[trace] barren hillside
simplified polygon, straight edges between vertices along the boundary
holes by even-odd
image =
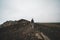
[[[47,40],[51,39],[49,40],[60,40],[60,23],[34,23],[34,28],[32,28],[31,22],[27,20],[21,19],[22,20],[14,21],[8,21],[4,23],[0,26],[1,27],[0,30],[0,40]],[[48,38],[49,38],[49,39],[48,39]]]

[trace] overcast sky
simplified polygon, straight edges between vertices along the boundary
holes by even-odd
[[[31,20],[32,18],[36,21],[34,22],[60,22],[60,1],[58,0],[0,0],[0,24],[8,20],[18,20],[23,18],[24,19]]]

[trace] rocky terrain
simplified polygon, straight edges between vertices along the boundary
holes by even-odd
[[[14,21],[8,21],[4,22],[1,26],[0,24],[0,40],[60,40],[60,23],[34,23],[32,19],[32,21],[29,21],[24,19],[20,19],[22,20]]]

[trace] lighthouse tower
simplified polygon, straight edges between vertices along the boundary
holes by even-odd
[[[32,18],[31,23],[33,30],[34,28],[34,20]]]

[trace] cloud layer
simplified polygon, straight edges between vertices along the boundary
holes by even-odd
[[[59,9],[60,8],[59,5],[60,7],[59,2],[60,4],[59,0],[1,0],[1,7],[0,11],[1,9],[0,18],[0,23],[3,23],[4,21],[11,20],[18,20],[23,18],[29,20],[33,18],[34,18],[35,22],[60,22],[60,17],[59,19],[60,14]]]

